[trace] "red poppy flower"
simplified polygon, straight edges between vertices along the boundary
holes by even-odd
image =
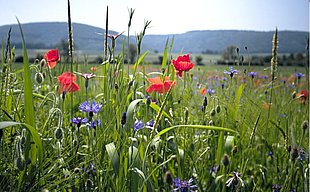
[[[49,68],[51,69],[55,67],[57,62],[58,61],[60,60],[58,50],[56,49],[51,49],[53,50],[49,50],[46,54],[45,52],[44,58],[47,62]]]
[[[303,91],[299,91],[301,92],[295,95],[299,98],[300,98],[300,102],[303,104],[305,104],[306,100],[307,101],[309,94],[307,90],[301,90]]]
[[[75,83],[76,77],[73,73],[69,72],[64,72],[63,74],[58,77],[58,82],[60,83],[61,87],[59,88],[59,92],[74,92],[79,90],[80,89],[78,85]]]
[[[170,87],[172,87],[177,83],[174,81],[169,80],[169,77],[165,77],[164,82],[162,81],[160,77],[156,77],[154,78],[150,78],[146,79],[152,84],[145,90],[149,93],[156,92],[161,93],[165,93],[169,91]]]
[[[172,63],[177,71],[178,76],[181,77],[182,77],[182,72],[184,71],[188,71],[194,67],[194,64],[190,62],[190,58],[189,54],[185,54],[187,55],[180,56],[179,55],[175,61],[173,58]]]
[[[207,93],[207,89],[206,88],[202,88],[200,91],[201,94],[203,95]]]

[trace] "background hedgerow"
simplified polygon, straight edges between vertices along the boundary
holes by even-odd
[[[68,59],[68,63],[59,60],[58,51],[52,50],[43,59],[28,64],[26,42],[23,43],[23,68],[16,68],[14,60],[14,48],[10,47],[10,37],[6,43],[2,41],[2,49],[0,104],[0,143],[0,187],[1,191],[181,191],[307,191],[309,176],[308,164],[309,128],[309,104],[308,93],[309,83],[308,64],[303,68],[296,68],[296,72],[289,71],[286,67],[277,66],[277,30],[275,31],[270,68],[251,67],[250,63],[242,65],[237,61],[232,67],[225,66],[214,70],[195,64],[188,54],[173,57],[171,53],[174,39],[168,39],[160,67],[149,66],[144,60],[148,52],[140,52],[144,36],[151,22],[146,20],[144,29],[137,35],[137,48],[138,52],[133,65],[125,64],[125,60],[128,56],[124,48],[130,45],[129,39],[123,39],[123,50],[119,53],[114,50],[116,36],[105,35],[106,46],[104,60],[100,65],[92,66],[75,63],[72,57]],[[72,31],[69,26],[69,58],[74,50]],[[131,8],[128,32],[135,12]],[[69,25],[71,25],[70,5],[68,0]]]

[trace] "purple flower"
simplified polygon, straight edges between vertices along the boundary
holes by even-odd
[[[260,78],[263,79],[268,79],[270,77],[266,75],[261,75]]]
[[[188,181],[184,180],[180,180],[179,178],[175,178],[173,182],[174,187],[174,191],[183,192],[194,192],[196,190],[197,186],[195,185],[193,185],[193,181],[194,181],[191,177]]]
[[[229,68],[229,71],[226,71],[225,69],[224,74],[229,74],[231,78],[235,75],[233,74],[238,74],[238,70],[233,69],[233,68],[231,65]]]
[[[302,77],[306,76],[305,75],[301,73],[296,73],[295,76],[296,77],[299,79]]]
[[[95,120],[90,123],[90,127],[95,129],[101,125],[101,121],[98,119],[99,120]]]
[[[248,75],[253,78],[257,75],[257,72],[249,72]]]
[[[82,124],[86,124],[88,121],[88,119],[87,118],[83,118],[83,119],[80,117],[76,117],[78,118],[72,118],[71,122],[74,124],[76,124],[79,128]]]
[[[86,168],[86,173],[89,174],[94,174],[95,175],[96,174],[96,170],[95,165],[96,164],[92,163]]]
[[[212,94],[216,93],[215,92],[215,90],[210,88],[208,88],[206,92],[211,95]]]
[[[143,128],[144,128],[144,123],[140,120],[136,120],[134,123],[134,128],[133,126],[134,132],[135,132]]]
[[[153,119],[151,120],[145,123],[147,124],[145,125],[147,129],[152,130],[153,130],[154,126],[154,120]]]
[[[84,101],[86,102],[81,103],[79,107],[79,110],[84,112],[93,113],[98,113],[102,107],[102,104],[98,103],[97,104],[94,100],[91,105],[89,101]]]
[[[233,188],[239,185],[240,183],[243,188],[244,186],[244,182],[241,178],[241,174],[237,172],[233,171],[231,174],[231,177],[226,181],[226,185],[227,187],[231,187]]]

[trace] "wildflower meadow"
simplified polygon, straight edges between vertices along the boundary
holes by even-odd
[[[292,191],[305,192],[309,190],[309,63],[291,70],[285,67],[278,66],[278,32],[276,28],[273,36],[270,65],[266,67],[255,67],[248,63],[236,61],[234,65],[209,70],[207,66],[199,66],[193,62],[190,53],[181,53],[177,56],[172,56],[173,38],[167,40],[161,65],[156,68],[150,66],[144,60],[149,52],[142,52],[143,38],[151,22],[146,20],[145,26],[137,36],[136,43],[138,52],[133,64],[127,64],[129,39],[123,38],[123,50],[118,52],[114,49],[120,34],[111,36],[108,32],[108,10],[106,16],[106,33],[102,40],[105,46],[103,52],[104,62],[97,65],[84,65],[75,61],[73,57],[74,47],[74,37],[71,26],[70,1],[68,0],[68,29],[69,57],[66,63],[57,49],[48,50],[42,59],[29,64],[27,52],[27,39],[23,39],[23,67],[18,67],[14,60],[14,48],[10,46],[10,38],[2,43],[0,103],[0,191],[129,191],[134,192],[145,191],[222,191],[274,191]],[[134,11],[130,8],[128,27],[129,32]],[[23,25],[17,19],[23,37]]]

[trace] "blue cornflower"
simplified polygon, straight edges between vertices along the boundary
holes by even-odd
[[[96,174],[96,170],[95,165],[96,164],[92,163],[86,168],[86,172],[87,174],[91,174],[95,175]]]
[[[253,78],[257,75],[257,72],[249,72],[248,75]]]
[[[91,105],[89,101],[84,101],[86,102],[81,103],[79,107],[79,110],[85,112],[89,112],[98,113],[102,107],[103,106],[99,103],[96,103],[94,100]]]
[[[146,123],[145,125],[147,129],[152,130],[153,130],[154,126],[154,120],[153,119],[147,122]]]
[[[229,71],[224,70],[224,74],[229,74],[231,78],[235,75],[233,74],[238,74],[238,70],[233,69],[233,68],[231,65],[229,68]]]
[[[98,119],[99,120],[95,120],[90,123],[90,127],[95,129],[101,125],[101,121]]]
[[[76,124],[79,128],[82,124],[86,124],[88,121],[88,119],[86,118],[76,117],[78,118],[72,118],[71,122],[74,124]]]
[[[175,178],[173,181],[174,189],[174,191],[185,192],[194,192],[196,190],[197,186],[195,185],[193,185],[193,181],[194,181],[191,177],[187,182],[186,180],[182,180],[182,182],[179,178]]]
[[[262,75],[258,78],[264,79],[268,79],[270,77],[266,75]]]
[[[94,114],[99,112],[102,107],[102,104],[98,103],[97,104],[94,100],[91,105],[89,101],[84,101],[86,102],[81,103],[79,107],[79,110],[85,112],[89,113],[89,115],[91,118]]]
[[[301,73],[296,73],[295,76],[296,77],[299,79],[302,77],[306,76],[305,75]]]
[[[144,123],[140,120],[136,120],[134,123],[134,128],[133,126],[134,132],[135,132],[143,128],[144,128]]]
[[[215,90],[210,88],[208,88],[206,92],[211,95],[212,94],[216,93],[215,92]]]

